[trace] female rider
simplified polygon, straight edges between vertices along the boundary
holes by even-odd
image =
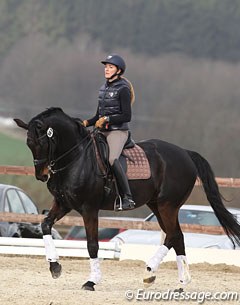
[[[118,186],[122,202],[122,210],[134,209],[136,203],[133,201],[127,177],[119,161],[119,157],[128,138],[129,128],[128,124],[131,120],[131,105],[134,99],[134,92],[131,83],[121,75],[125,72],[126,65],[122,57],[113,53],[112,55],[107,56],[106,60],[101,62],[105,67],[105,75],[106,81],[99,91],[98,106],[96,115],[90,119],[82,121],[85,127],[95,125],[103,133],[107,140],[109,147],[109,161]]]

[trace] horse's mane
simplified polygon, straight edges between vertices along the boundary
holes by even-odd
[[[87,129],[84,127],[83,126],[82,122],[83,122],[81,118],[78,118],[72,117],[68,115],[59,107],[52,107],[48,108],[44,111],[34,117],[30,120],[29,124],[34,123],[32,122],[42,121],[47,118],[53,115],[60,115],[60,118],[66,119],[73,122],[75,124],[76,124],[79,135],[84,136],[87,134]]]
[[[67,114],[65,114],[63,110],[59,107],[52,107],[48,108],[44,111],[37,115],[31,119],[30,123],[36,120],[41,120],[46,118],[54,114],[61,113],[59,114],[63,114],[70,118]]]
[[[40,114],[43,116],[48,116],[54,113],[59,112],[64,113],[62,109],[63,108],[57,107],[52,107],[48,108]]]
[[[48,108],[44,111],[40,113],[34,117],[33,116],[32,120],[36,119],[45,118],[55,113],[62,112],[60,113],[64,113],[62,109],[59,107],[51,107],[49,108]]]
[[[58,114],[65,116],[65,120],[66,118],[72,121],[77,125],[79,134],[84,135],[88,132],[87,131],[86,128],[83,128],[82,120],[83,119],[79,118],[72,117],[68,115],[59,107],[51,107],[49,108],[32,118],[29,124],[35,121],[41,121],[53,115]]]
[[[33,121],[37,119],[43,119],[52,115],[53,114],[60,113],[71,119],[73,119],[75,121],[79,121],[77,122],[81,123],[84,121],[80,118],[78,118],[72,117],[66,114],[62,109],[63,108],[57,107],[51,107],[49,108],[48,108],[44,111],[32,118],[31,121]]]

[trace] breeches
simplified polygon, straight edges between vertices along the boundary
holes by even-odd
[[[124,146],[128,138],[128,130],[113,130],[115,131],[103,132],[102,132],[106,138],[109,146],[109,161],[110,165],[113,165],[114,161],[114,160],[119,158],[122,152]]]

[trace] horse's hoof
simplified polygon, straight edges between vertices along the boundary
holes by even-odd
[[[90,281],[87,281],[86,283],[82,285],[82,289],[85,290],[91,291],[95,291],[94,284],[95,286],[95,283]]]
[[[174,289],[174,293],[175,292],[181,293],[184,292],[184,289],[181,287]]]
[[[52,275],[53,279],[55,279],[59,278],[62,272],[62,268],[61,264],[60,264],[57,262],[50,262],[50,267],[49,269]]]
[[[143,283],[146,288],[152,286],[150,285],[154,284],[156,277],[157,276],[151,276],[147,278],[145,278],[143,279]]]
[[[151,268],[150,270],[149,266],[145,272],[144,279],[143,278],[143,283],[145,287],[149,287],[150,286],[155,282],[156,276],[152,270],[151,272]]]

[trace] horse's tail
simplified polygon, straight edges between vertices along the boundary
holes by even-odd
[[[201,155],[196,152],[191,151],[187,151],[189,155],[194,163],[197,169],[197,173],[202,182],[204,190],[206,194],[207,198],[213,209],[215,214],[227,235],[235,246],[234,240],[240,247],[240,224],[236,219],[225,207],[222,201],[222,197],[219,190],[217,183],[215,179],[215,176],[210,165],[207,160],[202,157]]]

